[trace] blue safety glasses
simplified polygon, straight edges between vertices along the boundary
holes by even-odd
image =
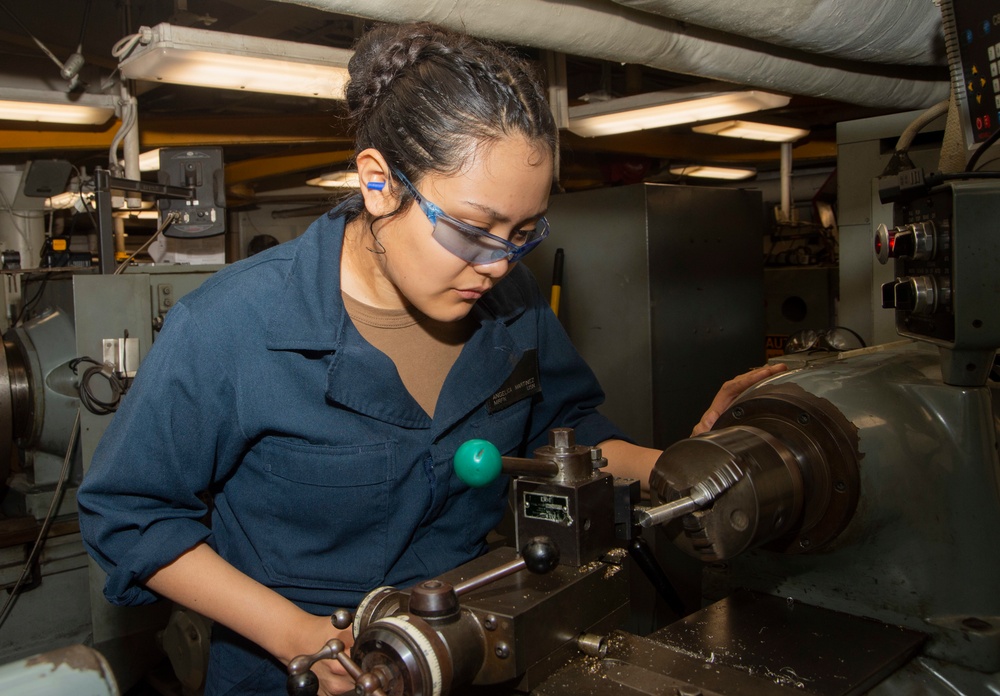
[[[416,202],[433,226],[432,237],[447,250],[470,264],[479,265],[490,264],[504,259],[512,263],[517,261],[533,249],[549,235],[549,222],[543,217],[539,218],[534,228],[528,230],[516,229],[512,232],[513,242],[491,234],[486,230],[463,222],[448,215],[439,207],[423,197],[402,173],[393,168],[394,173]]]

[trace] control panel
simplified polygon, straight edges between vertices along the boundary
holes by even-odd
[[[161,225],[167,215],[173,213],[176,221],[165,228],[164,235],[171,237],[200,238],[223,234],[225,230],[225,191],[224,186],[222,148],[218,147],[198,148],[161,148],[159,153],[160,163],[158,178],[161,184],[192,188],[195,193],[192,199],[178,199],[164,198],[157,201]]]
[[[897,332],[901,335],[933,342],[943,349],[945,381],[950,384],[976,385],[985,383],[1000,342],[1000,235],[1000,184],[992,181],[954,181],[895,202],[893,228],[880,224],[874,235],[874,254],[883,265],[894,259],[896,279],[882,286],[882,306],[895,310]]]
[[[943,25],[959,110],[963,118],[966,146],[970,149],[984,142],[1000,128],[1000,13],[995,3],[988,0],[944,0],[941,4]]]
[[[952,342],[955,337],[955,324],[951,298],[952,279],[951,254],[951,197],[940,193],[922,197],[908,204],[898,205],[894,217],[895,228],[890,229],[884,224],[877,227],[874,242],[874,251],[880,263],[885,264],[891,259],[896,259],[896,280],[882,285],[882,307],[897,310],[897,331],[902,334]]]

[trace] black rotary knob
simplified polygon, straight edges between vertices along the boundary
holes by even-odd
[[[525,567],[531,572],[537,574],[545,574],[554,569],[559,564],[559,549],[551,538],[544,536],[538,536],[532,538],[522,549],[522,557],[525,563]]]

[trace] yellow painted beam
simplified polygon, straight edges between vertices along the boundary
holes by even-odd
[[[251,145],[313,143],[338,143],[349,145],[354,142],[337,118],[329,114],[292,115],[178,118],[170,117],[140,117],[140,143],[144,149],[173,146],[222,145]]]
[[[225,170],[225,180],[229,186],[249,181],[303,171],[325,166],[333,167],[343,164],[353,157],[354,149],[327,151],[292,153],[248,159],[226,165]]]
[[[102,130],[60,128],[52,126],[39,127],[37,124],[25,125],[11,121],[0,121],[0,152],[21,152],[32,153],[50,150],[84,150],[105,149],[109,147],[120,123],[116,118]]]
[[[143,149],[172,146],[227,145],[248,145],[330,143],[350,146],[354,141],[330,114],[317,114],[313,115],[221,117],[140,117],[140,144]],[[33,153],[51,150],[82,150],[103,149],[109,147],[120,123],[117,119],[102,129],[84,129],[0,121],[0,152],[18,152]]]
[[[793,146],[792,159],[832,159],[837,157],[837,142],[818,140]],[[735,162],[748,161],[780,161],[780,149],[759,152],[743,153],[735,153],[726,157],[727,161]]]
[[[572,153],[625,153],[653,158],[711,162],[734,161],[780,161],[780,148],[777,144],[693,134],[662,133],[638,132],[598,138],[583,138],[567,132],[561,134],[561,145]],[[836,142],[815,138],[793,147],[793,157],[805,159],[836,157]]]

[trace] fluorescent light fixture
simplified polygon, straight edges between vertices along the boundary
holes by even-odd
[[[140,27],[140,38],[134,49],[121,59],[120,68],[122,75],[131,79],[267,93],[335,99],[342,99],[348,75],[347,64],[353,54],[350,50],[175,26],[163,23],[152,27]]]
[[[730,137],[775,142],[794,142],[809,134],[809,130],[769,124],[738,120],[725,121],[692,127],[693,132]]]
[[[360,188],[358,173],[355,171],[338,171],[325,174],[307,181],[307,185],[331,188]]]
[[[139,171],[144,172],[158,171],[160,167],[159,153],[161,149],[157,148],[152,150],[147,151],[140,154],[138,159]],[[124,168],[125,164],[124,160],[119,160],[120,166]]]
[[[160,151],[158,147],[157,149],[147,151],[140,154],[138,159],[139,169],[142,172],[158,171],[160,167]]]
[[[25,89],[3,88],[0,91],[0,120],[11,120],[79,125],[103,125],[115,115],[115,98],[106,95],[88,94],[70,95],[63,92]]]
[[[670,173],[679,176],[733,180],[741,180],[750,178],[756,175],[756,170],[752,168],[735,168],[699,165],[688,165],[686,166],[674,166],[670,168]]]
[[[713,120],[730,116],[785,106],[791,101],[789,97],[755,90],[735,91],[729,85],[723,88],[701,85],[695,87],[648,93],[569,108],[569,131],[584,137],[608,135],[680,124]]]

